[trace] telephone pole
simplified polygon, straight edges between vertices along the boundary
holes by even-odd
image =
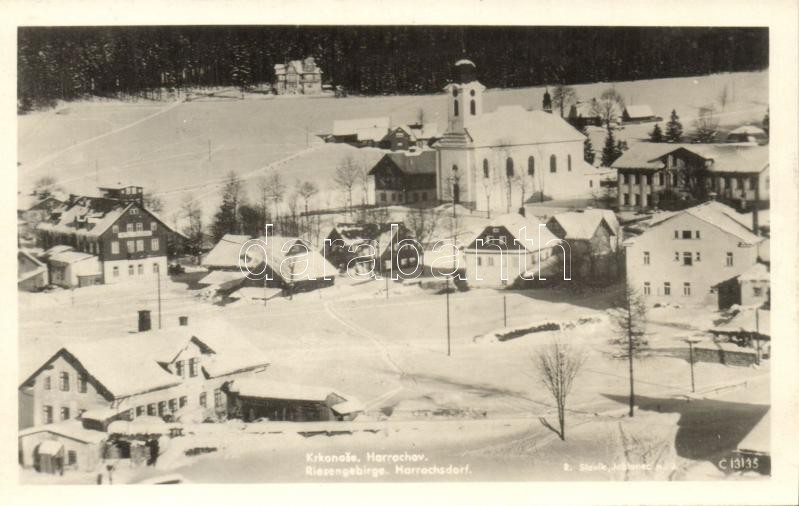
[[[446,286],[445,290],[446,298],[446,315],[447,337],[447,356],[451,356],[451,342],[450,321],[449,298],[449,276],[446,279]]]
[[[161,294],[160,273],[161,275],[160,269],[160,265],[157,272],[157,283],[158,305],[158,328],[161,329],[162,325],[162,320],[161,299]]]

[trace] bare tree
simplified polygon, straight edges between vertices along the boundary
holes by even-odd
[[[367,201],[369,185],[369,180],[370,182],[368,171],[361,165],[358,171],[358,179],[360,183],[362,192],[361,194],[362,206],[365,207],[368,203]]]
[[[352,206],[352,191],[354,186],[359,180],[361,171],[359,166],[352,156],[346,156],[339,164],[336,168],[333,180],[337,187],[346,195],[347,207],[348,212],[351,212]]]
[[[556,431],[561,439],[565,441],[565,414],[567,397],[571,390],[574,382],[585,362],[586,357],[583,351],[555,339],[548,344],[537,350],[535,360],[539,380],[554,399],[557,409],[559,430]]]
[[[527,192],[530,188],[530,181],[528,177],[524,172],[520,172],[519,174],[515,176],[513,181],[519,189],[520,193],[520,208],[524,208]]]
[[[568,106],[577,101],[577,95],[575,91],[572,87],[561,84],[557,84],[553,89],[552,97],[553,105],[559,109],[560,115],[563,119],[565,107]]]
[[[483,177],[482,182],[484,189],[486,201],[486,205],[487,219],[491,217],[490,210],[491,212],[490,201],[492,192],[494,184],[491,177]]]
[[[706,143],[712,142],[718,133],[719,120],[715,114],[715,108],[711,105],[700,108],[698,116],[694,123],[695,135],[695,139],[697,142]]]
[[[609,126],[613,122],[617,120],[624,108],[624,99],[615,89],[611,88],[603,92],[598,100],[592,102],[592,112],[600,117],[605,126]]]
[[[438,212],[433,208],[423,208],[413,208],[409,210],[406,216],[406,224],[408,228],[413,234],[415,239],[423,245],[429,243],[436,234],[439,218]]]
[[[304,213],[307,217],[309,210],[309,202],[312,197],[316,195],[319,191],[317,185],[312,182],[308,181],[298,182],[297,187],[297,194],[303,199],[304,203]]]
[[[635,401],[634,384],[634,360],[648,345],[645,336],[647,310],[644,301],[635,289],[627,282],[614,302],[614,307],[610,312],[611,321],[616,337],[610,343],[620,348],[620,356],[628,358],[630,387],[629,400],[629,416],[633,418]]]
[[[287,188],[279,173],[274,173],[260,182],[259,187],[261,194],[267,201],[272,201],[274,211],[273,215],[276,222],[279,217],[279,204],[283,200]]]
[[[163,201],[157,195],[151,194],[146,194],[143,198],[144,207],[148,210],[157,213],[163,212]]]
[[[424,125],[425,117],[425,112],[423,108],[419,108],[417,111],[416,120],[418,125]]]

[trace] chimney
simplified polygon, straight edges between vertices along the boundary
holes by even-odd
[[[179,319],[179,325],[184,327],[187,326],[188,326],[188,316],[180,316]]]
[[[151,330],[151,320],[150,316],[151,312],[148,310],[139,310],[138,313],[138,332],[145,332]]]

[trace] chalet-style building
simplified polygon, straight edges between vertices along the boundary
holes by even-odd
[[[485,88],[476,78],[476,67],[470,60],[461,60],[455,63],[455,81],[444,87],[448,97],[448,127],[434,146],[438,152],[436,189],[438,200],[455,202],[480,211],[508,212],[522,208],[527,201],[545,198],[559,199],[588,197],[600,185],[595,169],[583,160],[584,136],[558,115],[550,114],[540,110],[530,112],[521,106],[502,106],[492,112],[483,112],[483,93]]]
[[[228,410],[232,417],[241,418],[247,423],[259,420],[304,422],[311,421],[338,421],[354,419],[364,408],[360,401],[350,395],[340,393],[331,388],[281,383],[258,378],[242,378],[233,381],[225,387],[228,401]]]
[[[70,247],[71,251],[63,250],[62,254],[50,256],[47,261],[50,271],[50,281],[61,286],[70,287],[101,283],[111,284],[141,279],[167,273],[168,244],[184,236],[168,226],[165,221],[144,206],[142,188],[136,186],[99,188],[103,193],[101,197],[71,195],[65,204],[51,213],[48,219],[39,223],[36,229],[39,245],[46,249],[56,246]]]
[[[613,211],[601,209],[585,209],[587,210],[565,212],[554,215],[547,222],[547,227],[554,235],[568,244],[571,257],[572,274],[575,278],[580,277],[584,279],[605,277],[610,278],[617,276],[620,267],[616,253],[621,249],[623,232]]]
[[[602,126],[602,119],[597,112],[596,99],[592,99],[591,101],[585,102],[577,102],[570,107],[567,117],[569,123],[577,129],[581,129],[587,126]]]
[[[373,118],[362,118],[347,120],[335,120],[333,126],[333,130],[332,134],[323,137],[327,142],[344,143],[352,145],[356,147],[379,147],[389,132],[389,117],[375,117]]]
[[[58,351],[20,385],[20,390],[27,390],[33,397],[33,426],[46,425],[75,418],[94,421],[101,429],[115,419],[132,419],[145,415],[177,419],[183,417],[202,420],[227,409],[220,389],[222,384],[242,375],[248,376],[265,370],[269,362],[264,355],[246,339],[234,334],[228,326],[213,322],[194,328],[186,325],[174,326],[160,330],[150,330],[92,341],[70,344]]]
[[[768,146],[743,146],[732,144],[676,144],[643,142],[635,144],[613,163],[612,167],[618,170],[618,204],[621,209],[638,209],[659,207],[666,199],[687,196],[699,199],[714,194],[721,200],[747,207],[755,206],[764,207],[769,199],[769,163]]]
[[[51,212],[59,208],[64,204],[63,200],[55,196],[48,194],[32,194],[30,195],[18,195],[17,212],[19,218],[31,223],[37,223],[47,218]]]
[[[640,105],[627,105],[622,112],[622,123],[640,123],[658,121],[663,119],[657,116],[656,116],[649,105],[642,104]]]
[[[402,223],[392,224],[357,224],[339,223],[330,232],[324,242],[323,253],[324,257],[342,272],[348,272],[360,274],[371,272],[384,274],[395,273],[400,276],[415,274],[423,253],[422,247],[412,236],[410,232]]]
[[[564,250],[559,239],[542,223],[535,219],[525,218],[518,214],[506,214],[492,219],[490,224],[483,228],[472,238],[467,239],[463,253],[468,285],[476,287],[505,288],[526,280],[541,279],[550,276],[557,276],[563,261]]]
[[[436,166],[437,152],[429,150],[389,153],[382,157],[368,173],[372,180],[376,205],[380,206],[404,204],[414,204],[422,202],[433,202],[436,198]]]
[[[312,249],[309,243],[297,237],[271,236],[265,242],[263,237],[255,239],[245,235],[226,234],[203,259],[202,265],[212,271],[199,283],[214,286],[224,291],[231,291],[241,287],[266,287],[279,288],[289,294],[334,285],[336,270],[322,255]]]
[[[294,60],[284,64],[276,64],[274,67],[275,77],[274,90],[278,95],[291,94],[302,94],[309,95],[320,94],[322,91],[322,70],[317,66],[313,57],[308,57],[303,60]]]
[[[717,284],[744,273],[757,263],[759,255],[759,246],[764,240],[744,225],[735,210],[716,201],[711,201],[681,211],[660,213],[651,218],[647,229],[640,236],[625,240],[626,256],[626,270],[628,281],[649,301],[660,302],[717,304]]]
[[[422,124],[400,125],[390,129],[386,135],[382,140],[379,147],[393,151],[402,151],[414,148],[422,149],[430,146],[434,141],[438,139],[438,128],[436,123],[426,123]]]

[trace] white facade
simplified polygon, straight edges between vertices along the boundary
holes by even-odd
[[[716,304],[717,296],[713,289],[714,285],[738,275],[750,268],[757,261],[758,253],[757,241],[750,238],[745,239],[687,212],[681,212],[653,227],[639,236],[625,243],[626,249],[626,269],[628,282],[649,302],[661,302],[703,304]]]
[[[526,251],[519,252],[511,251],[502,252],[487,250],[468,250],[463,253],[467,279],[470,286],[485,288],[504,288],[510,286],[523,275],[528,279],[539,278],[538,266],[542,266],[555,255],[555,248],[562,249],[558,246],[542,246],[539,259],[539,251],[530,252]],[[546,272],[542,272],[542,277],[546,278]]]
[[[128,259],[103,262],[103,276],[105,284],[115,284],[121,282],[149,279],[154,279],[160,272],[163,277],[167,275],[167,256],[159,256],[157,257],[149,257],[138,259]]]
[[[596,170],[583,160],[583,145],[585,137],[559,116],[541,111],[529,111],[520,106],[503,106],[492,112],[484,112],[483,105],[484,86],[471,77],[474,72],[473,64],[467,62],[471,69],[460,82],[451,83],[445,88],[448,104],[448,129],[434,146],[438,150],[437,171],[437,199],[450,202],[457,191],[457,201],[474,207],[477,211],[512,212],[518,210],[526,200],[538,193],[554,199],[589,197],[594,192],[599,190],[599,176]]]

